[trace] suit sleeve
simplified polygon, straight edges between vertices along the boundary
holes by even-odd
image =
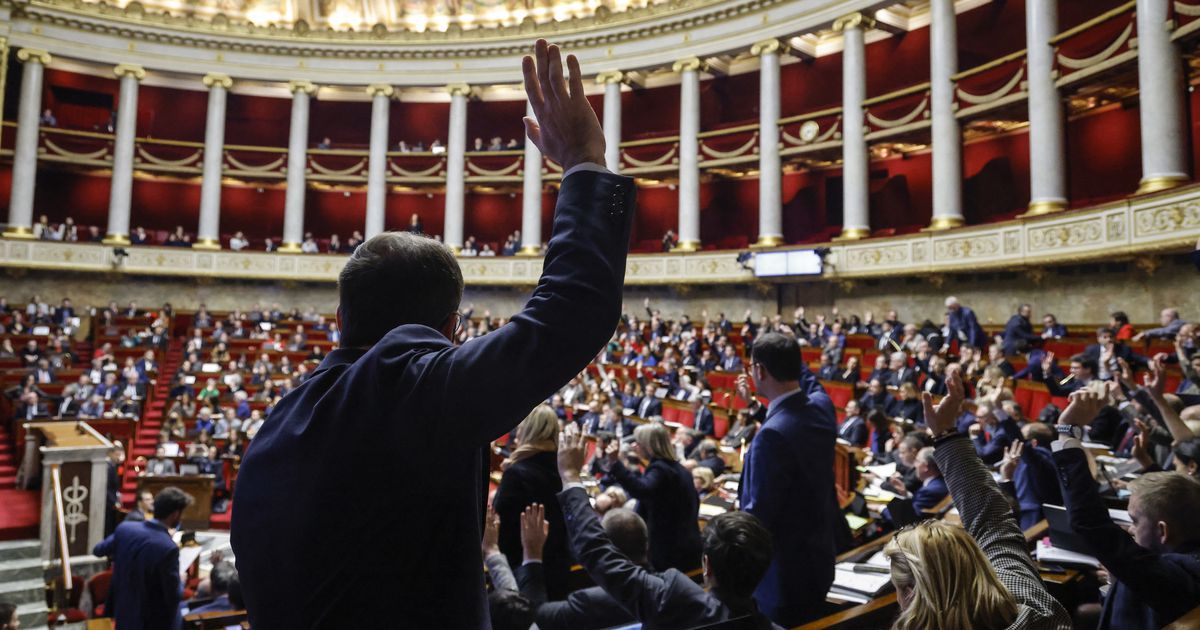
[[[504,434],[524,418],[531,409],[584,369],[611,337],[621,316],[622,292],[630,232],[634,210],[635,187],[631,178],[590,171],[577,172],[564,179],[558,198],[551,238],[540,281],[523,310],[498,330],[436,355],[421,374],[422,399],[444,422],[444,430],[458,440],[485,442]]]
[[[998,578],[1022,606],[1012,627],[1069,630],[1072,626],[1071,619],[1065,610],[1046,590],[1026,548],[1023,534],[1013,517],[1011,507],[988,470],[973,452],[968,440],[961,436],[955,436],[936,444],[934,458],[960,513],[964,526],[979,545],[996,571]]]
[[[1007,424],[1012,421],[1006,420],[999,425],[1005,429],[1004,436],[994,435],[992,440],[985,442],[982,432],[975,439],[975,445],[976,451],[982,461],[986,464],[990,465],[994,464],[1002,459],[1005,451],[1011,443],[1011,435],[1013,434]],[[1019,428],[1015,433],[1019,436]]]
[[[796,454],[788,452],[787,444],[782,435],[773,430],[760,430],[752,442],[747,456],[739,491],[742,510],[752,514],[761,520],[770,529],[772,525],[780,523],[787,515],[784,510],[788,502],[782,498],[785,481],[792,478],[792,473],[786,464],[794,459]]]
[[[518,591],[518,585],[510,566],[503,553],[494,553],[484,558],[484,563],[487,568],[489,577],[494,590],[499,591]]]
[[[110,557],[114,555],[116,550],[116,541],[115,543],[116,531],[95,545],[92,554],[98,557]]]
[[[174,604],[167,613],[175,616],[179,615],[179,604],[182,594],[182,584],[180,579],[179,548],[173,548],[165,556],[156,568],[158,575],[158,586],[160,590],[160,601]]]
[[[572,551],[594,581],[636,618],[644,623],[652,622],[668,589],[667,582],[661,577],[636,564],[622,554],[608,538],[588,500],[586,492],[581,488],[571,488],[557,495],[563,510]]]
[[[630,471],[618,460],[613,465],[610,472],[617,481],[628,493],[633,498],[643,501],[650,497],[663,484],[663,473],[654,466],[648,466],[644,474],[639,474]]]
[[[1079,448],[1065,448],[1053,454],[1071,526],[1075,533],[1085,540],[1111,575],[1132,591],[1165,619],[1177,618],[1195,606],[1197,597],[1195,579],[1183,567],[1164,559],[1163,555],[1139,546],[1129,534],[1111,520],[1090,472],[1084,452]],[[1190,585],[1192,593],[1182,593]]]
[[[543,563],[539,562],[532,562],[519,565],[515,575],[519,592],[528,599],[536,608],[545,604],[547,600],[545,574]]]

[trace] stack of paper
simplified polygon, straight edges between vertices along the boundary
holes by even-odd
[[[1084,565],[1098,568],[1100,564],[1099,560],[1094,557],[1085,554],[1054,547],[1048,539],[1042,539],[1038,543],[1035,554],[1038,561],[1050,563],[1061,564]]]
[[[887,559],[879,552],[863,563],[854,563],[844,562],[836,564],[834,582],[828,594],[834,598],[849,601],[864,603],[887,591],[891,586],[889,567]]]

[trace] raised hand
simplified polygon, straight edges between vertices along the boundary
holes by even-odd
[[[947,368],[947,376],[946,380],[947,394],[935,407],[930,392],[922,392],[925,422],[934,436],[950,431],[956,427],[957,421],[965,395],[961,374],[958,368]]]
[[[1149,363],[1149,373],[1143,377],[1143,383],[1147,391],[1156,399],[1162,398],[1164,394],[1165,380],[1163,376],[1164,369],[1163,364],[1157,356]]]
[[[566,64],[570,79],[564,78],[562,57],[559,47],[539,38],[535,45],[534,56],[525,56],[522,65],[525,87],[535,118],[525,117],[524,122],[527,135],[542,153],[559,164],[565,172],[579,164],[590,162],[604,165],[605,142],[602,128],[594,111],[585,96],[579,63],[575,55],[567,55]]]
[[[1149,453],[1146,447],[1146,432],[1143,430],[1134,436],[1131,451],[1132,458],[1136,460],[1142,465],[1143,469],[1148,469],[1153,466],[1155,462]],[[1140,427],[1144,427],[1141,421],[1137,421]]]
[[[534,561],[541,561],[543,556],[543,550],[549,530],[549,523],[544,519],[545,509],[543,505],[535,503],[527,507],[520,517],[520,532],[525,562]]]
[[[488,506],[485,517],[483,536],[481,546],[482,553],[485,558],[489,556],[500,552],[498,546],[498,536],[499,518],[491,506]]]
[[[1023,442],[1018,440],[1012,442],[1009,447],[1005,450],[1000,468],[1000,473],[1003,480],[1011,480],[1019,463],[1024,446]]]
[[[560,434],[557,461],[560,477],[563,483],[578,483],[585,458],[585,451],[583,447],[583,436],[577,431],[568,430]]]
[[[1107,403],[1108,396],[1088,388],[1083,388],[1072,393],[1069,397],[1069,404],[1060,415],[1059,424],[1066,424],[1078,426],[1086,426],[1094,420],[1100,411]]]

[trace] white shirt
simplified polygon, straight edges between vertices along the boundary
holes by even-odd
[[[243,238],[234,237],[230,239],[230,249],[234,251],[240,251],[248,246],[248,241]]]

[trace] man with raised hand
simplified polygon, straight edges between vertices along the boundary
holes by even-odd
[[[257,628],[350,628],[388,626],[419,628],[489,628],[479,549],[485,491],[482,451],[492,440],[512,430],[534,407],[582,371],[609,339],[619,319],[630,226],[634,209],[634,181],[605,171],[603,131],[585,96],[578,60],[567,56],[568,82],[559,48],[541,40],[523,64],[525,86],[535,117],[524,119],[528,138],[564,171],[542,277],[522,312],[487,336],[454,346],[464,279],[453,253],[438,241],[406,233],[381,233],[356,248],[339,277],[339,344],[306,381],[281,400],[257,435],[240,469],[232,541],[251,623]]]

